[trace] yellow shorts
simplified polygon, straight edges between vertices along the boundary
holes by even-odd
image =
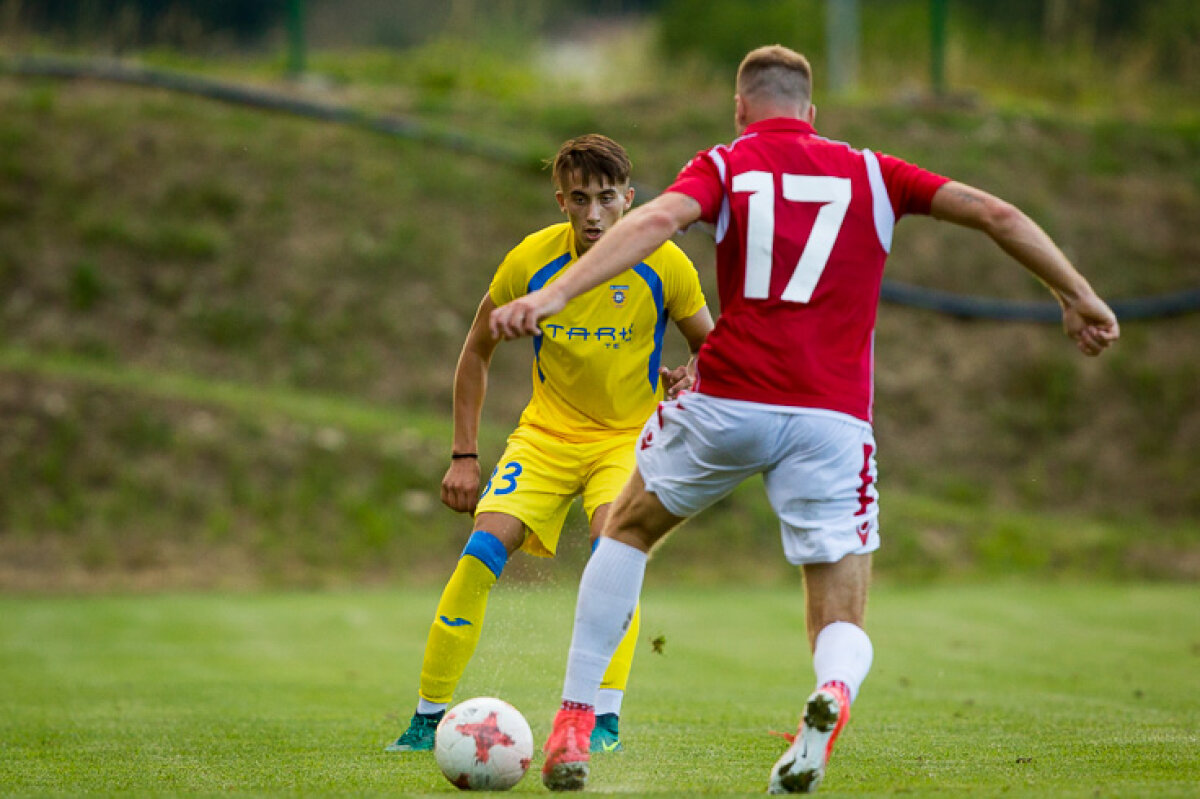
[[[481,496],[475,513],[494,512],[508,514],[522,521],[530,532],[521,549],[540,557],[551,557],[555,554],[562,527],[573,499],[582,493],[584,508],[590,521],[596,508],[614,501],[631,474],[635,464],[635,447],[639,430],[628,431],[598,442],[582,443],[568,442],[540,430],[519,426],[508,439],[506,448]]]

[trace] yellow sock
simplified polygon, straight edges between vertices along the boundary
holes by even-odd
[[[489,539],[480,549],[480,532],[475,532],[467,546],[441,596],[426,644],[419,687],[419,697],[431,702],[450,703],[456,687],[479,641],[490,590],[497,580],[508,554],[491,534],[481,533]]]
[[[607,689],[625,691],[631,668],[640,628],[640,602],[636,607],[629,627],[625,635],[615,651],[605,672],[600,689]]]

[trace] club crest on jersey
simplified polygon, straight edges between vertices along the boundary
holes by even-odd
[[[614,284],[609,286],[610,292],[610,299],[613,306],[618,308],[624,305],[628,297],[629,285],[616,285]]]

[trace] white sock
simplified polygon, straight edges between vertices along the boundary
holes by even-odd
[[[619,715],[623,701],[624,691],[613,689],[600,689],[597,694],[595,705],[595,711],[597,715],[608,714],[614,714]]]
[[[610,660],[626,631],[638,602],[648,555],[639,549],[602,536],[588,561],[580,581],[573,632],[562,696],[563,700],[595,706],[600,685]]]
[[[443,711],[448,707],[448,703],[437,703],[428,701],[423,698],[419,697],[416,712],[423,715],[431,715]]]
[[[839,681],[845,684],[853,701],[870,669],[873,658],[873,649],[870,639],[862,628],[847,622],[834,622],[821,630],[816,639],[813,662],[818,687],[832,681]]]

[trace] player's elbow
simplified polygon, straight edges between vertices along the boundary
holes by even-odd
[[[1028,218],[1020,209],[1008,202],[994,197],[989,197],[982,210],[979,227],[994,239],[1001,241],[1009,239],[1018,234],[1024,225],[1028,224]]]
[[[940,188],[934,196],[930,213],[936,218],[982,231],[994,238],[1002,238],[1020,226],[1025,218],[1024,214],[1012,204],[984,191],[962,184],[951,182]]]
[[[687,227],[700,217],[700,204],[694,199],[682,193],[667,191],[635,211],[634,216],[638,217],[639,223],[648,234],[664,241],[672,236],[678,231]]]
[[[641,213],[637,216],[637,224],[648,238],[665,240],[673,236],[680,226],[670,208],[649,204],[639,209]]]

